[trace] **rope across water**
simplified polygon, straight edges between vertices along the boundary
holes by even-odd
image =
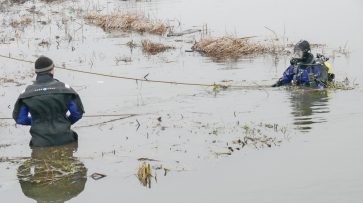
[[[124,116],[126,119],[126,117],[137,116],[141,114],[115,114],[107,115],[101,114],[99,115],[83,115],[83,117],[93,118],[94,117],[98,117],[96,118],[103,117],[117,117]],[[12,120],[14,118],[6,117],[1,117],[0,119],[8,120]]]
[[[106,77],[117,78],[131,80],[140,81],[151,82],[160,83],[175,84],[184,85],[203,86],[208,86],[206,87],[212,86],[231,87],[268,87],[271,85],[231,85],[213,84],[209,84],[193,83],[177,82],[167,81],[157,80],[141,79],[128,77],[111,75],[107,74],[98,73],[86,71],[78,70],[64,67],[56,66],[55,67],[57,68],[71,71],[89,74],[96,75],[98,75]],[[2,55],[0,55],[0,57],[16,60],[24,62],[35,63],[34,61],[30,61],[16,58],[8,56]]]

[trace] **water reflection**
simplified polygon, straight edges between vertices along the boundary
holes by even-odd
[[[81,161],[73,157],[73,153],[77,151],[78,145],[77,141],[69,144],[55,147],[33,147],[31,157],[25,161],[23,165],[19,166],[18,171],[18,178],[24,195],[39,202],[65,202],[75,197],[84,190],[87,179],[87,169]]]
[[[298,126],[303,132],[308,132],[312,127],[313,123],[321,123],[326,122],[326,116],[322,115],[330,112],[328,103],[331,98],[328,91],[306,91],[302,92],[292,92],[291,96],[292,110],[292,114],[294,117],[294,125]]]

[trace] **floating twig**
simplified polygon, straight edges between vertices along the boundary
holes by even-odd
[[[140,124],[138,120],[136,118],[136,120],[138,124],[138,126],[136,130],[137,131],[141,125]]]
[[[95,180],[98,180],[107,176],[108,175],[98,173],[94,173],[89,177],[91,177]]]

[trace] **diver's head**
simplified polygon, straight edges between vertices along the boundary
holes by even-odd
[[[44,56],[41,56],[36,60],[35,65],[35,73],[38,74],[50,74],[54,75],[54,65],[53,61],[49,58]]]
[[[298,62],[305,62],[308,58],[310,54],[311,49],[310,48],[309,42],[305,40],[301,40],[295,45],[294,49],[294,53],[292,58],[296,60]]]

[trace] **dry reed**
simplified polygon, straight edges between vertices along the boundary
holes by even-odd
[[[114,29],[131,30],[144,33],[145,32],[158,35],[162,35],[166,32],[168,27],[162,22],[155,22],[146,17],[146,15],[142,13],[133,13],[129,12],[125,13],[116,13],[108,15],[104,15],[100,14],[95,11],[91,11],[83,17],[90,20],[95,24],[100,26],[105,29]]]
[[[233,55],[244,55],[256,53],[262,53],[267,51],[267,48],[259,43],[257,43],[251,40],[244,38],[236,38],[232,36],[224,36],[226,37],[218,38],[205,38],[200,41],[195,43],[192,47],[193,50],[200,50],[205,51],[208,55],[212,56]]]
[[[173,47],[167,46],[166,46],[160,43],[156,43],[152,42],[148,39],[144,40],[142,40],[141,43],[142,43],[142,47],[143,51],[144,51],[154,54],[160,52],[165,51],[172,48]]]
[[[207,55],[216,57],[223,56],[231,56],[233,57],[252,54],[257,54],[270,53],[275,54],[283,52],[285,53],[287,52],[284,47],[273,42],[266,41],[264,44],[257,42],[249,38],[253,37],[237,38],[233,36],[227,36],[220,38],[204,38],[200,41],[195,43],[192,47],[193,50],[205,51]]]

